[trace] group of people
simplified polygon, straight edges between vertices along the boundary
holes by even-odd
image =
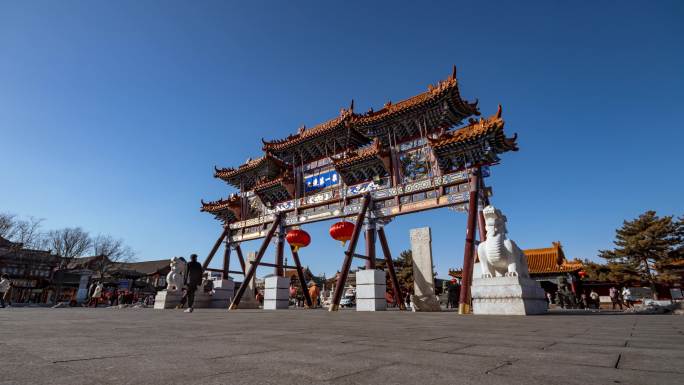
[[[310,282],[307,290],[312,302],[311,308],[316,308],[321,306],[323,300],[322,296],[325,297],[325,294],[322,295],[322,293],[317,283],[313,282]],[[303,293],[295,286],[291,284],[289,292],[290,296],[294,301],[295,307],[308,307],[308,305],[305,306],[305,297]]]
[[[593,289],[578,294],[571,291],[567,286],[560,286],[554,297],[550,292],[546,293],[548,304],[554,303],[562,308],[575,309],[600,309],[600,295]],[[612,306],[612,310],[618,309],[622,310],[623,306],[627,308],[634,307],[635,299],[628,287],[619,288],[612,285],[609,290],[609,295]]]
[[[611,301],[612,305],[612,309],[615,310],[617,305],[622,311],[623,305],[627,308],[630,308],[634,306],[635,300],[633,296],[630,289],[626,286],[621,289],[611,286],[609,290],[609,294]]]

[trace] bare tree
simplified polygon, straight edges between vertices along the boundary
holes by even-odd
[[[10,239],[14,242],[22,244],[23,247],[28,248],[39,248],[42,244],[42,235],[40,230],[43,219],[32,217],[30,217],[26,220],[16,220],[13,229],[12,228]]]
[[[95,255],[101,257],[96,260],[95,267],[102,277],[115,263],[124,263],[132,261],[135,255],[132,249],[124,243],[123,239],[116,239],[109,235],[97,235],[92,241],[92,248]]]
[[[46,236],[47,243],[54,253],[60,256],[64,259],[63,264],[68,263],[71,259],[83,256],[85,254],[91,249],[92,241],[88,232],[79,227],[73,227],[49,231]]]
[[[14,228],[16,220],[16,215],[8,213],[0,213],[0,235],[4,238],[9,239]]]

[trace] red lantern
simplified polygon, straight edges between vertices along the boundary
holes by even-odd
[[[584,279],[586,275],[586,272],[582,270],[581,269],[578,273],[578,274],[581,279]]]
[[[306,231],[299,229],[289,230],[286,236],[286,239],[296,253],[300,247],[305,247],[309,245],[311,240],[310,235]]]
[[[331,226],[330,230],[330,234],[332,238],[341,242],[343,247],[349,239],[350,240],[354,231],[355,227],[353,223],[346,221],[342,221],[336,223]]]

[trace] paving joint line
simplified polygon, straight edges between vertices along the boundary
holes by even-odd
[[[87,361],[98,360],[114,358],[136,357],[141,356],[141,354],[140,354],[127,354],[123,355],[101,356],[85,358],[74,359],[62,360],[52,361],[53,364],[64,363],[83,361]]]
[[[390,361],[382,365],[377,366],[363,369],[360,370],[355,372],[329,378],[324,381],[334,381],[361,373],[369,371],[371,371],[379,369],[383,367],[401,364],[401,362]]]
[[[518,359],[514,359],[512,360],[507,360],[502,362],[495,367],[491,369],[486,370],[484,373],[485,374],[490,374],[494,371],[500,368],[513,365],[514,362],[518,361]]]

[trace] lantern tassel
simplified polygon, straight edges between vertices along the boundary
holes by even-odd
[[[293,245],[293,250],[295,253],[298,252],[298,251],[300,247],[299,245]]]

